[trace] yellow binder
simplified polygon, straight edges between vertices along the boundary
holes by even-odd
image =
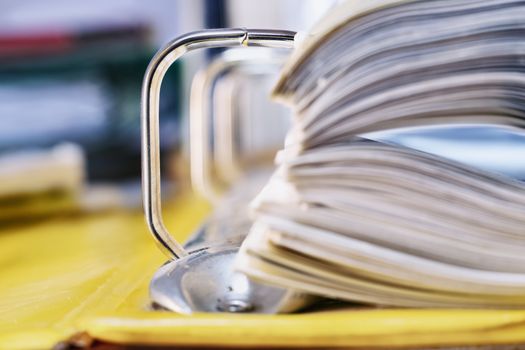
[[[525,344],[525,310],[449,310],[351,309],[284,315],[251,315],[197,314],[189,316],[150,310],[147,289],[152,274],[166,259],[155,246],[148,233],[141,213],[114,212],[95,216],[62,218],[20,227],[5,229],[0,234],[0,349],[48,349],[79,334],[85,335],[76,338],[88,343],[91,339],[120,344],[229,346],[322,347],[417,347],[460,346],[494,344]],[[170,217],[185,218],[176,223],[175,232],[191,233],[209,211],[208,205],[190,195],[182,195],[174,205],[167,207],[167,224],[171,227]],[[185,236],[175,237],[184,241]]]

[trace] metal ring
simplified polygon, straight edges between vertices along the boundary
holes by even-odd
[[[231,47],[240,46],[256,46],[274,48],[289,48],[293,47],[295,32],[278,30],[222,29],[216,29],[189,33],[174,40],[169,43],[155,55],[148,66],[143,80],[141,113],[142,135],[142,186],[144,211],[149,230],[162,251],[171,259],[177,259],[189,254],[171,235],[163,223],[162,212],[160,176],[159,125],[159,107],[160,91],[163,79],[170,66],[187,52],[201,48]]]
[[[239,48],[228,51],[212,61],[207,67],[198,71],[193,79],[190,96],[190,107],[189,111],[190,119],[190,156],[191,182],[195,191],[212,203],[217,204],[224,186],[230,185],[237,177],[240,171],[233,144],[235,125],[232,110],[219,114],[209,99],[214,93],[214,87],[219,78],[231,71],[237,69],[255,74],[267,74],[283,63],[284,55],[271,50],[260,52],[261,48],[251,48],[255,51],[245,50]],[[232,95],[221,101],[227,105],[232,102]],[[212,117],[214,121],[213,133],[210,125]],[[213,146],[209,140],[213,138]],[[217,170],[212,172],[212,167]]]

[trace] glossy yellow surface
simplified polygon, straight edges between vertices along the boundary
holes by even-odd
[[[190,316],[182,316],[167,312],[149,311],[147,289],[149,280],[154,272],[165,260],[148,233],[141,213],[114,212],[105,215],[58,219],[0,230],[0,349],[46,349],[78,332],[85,331],[97,339],[127,344],[193,344],[310,346],[387,346],[510,343],[525,342],[525,311],[453,310],[346,310],[275,316],[202,314]],[[209,209],[206,205],[192,197],[184,196],[166,211],[167,224],[181,241],[196,228]]]
[[[102,313],[116,314],[121,310],[141,310],[147,307],[147,285],[153,273],[167,258],[158,250],[148,232],[141,212],[117,212],[82,217],[56,218],[43,222],[8,228],[0,230],[0,349],[45,349],[81,330],[75,326],[80,319]],[[190,196],[184,196],[166,210],[166,223],[181,241],[195,229],[208,211],[207,205]]]

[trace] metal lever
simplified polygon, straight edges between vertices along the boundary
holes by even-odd
[[[169,43],[156,54],[151,61],[146,71],[142,88],[142,102],[141,111],[142,133],[142,179],[144,210],[147,223],[151,233],[161,249],[171,259],[177,259],[188,255],[187,251],[173,238],[163,223],[162,214],[160,175],[159,122],[159,106],[160,92],[163,79],[170,66],[187,52],[201,48],[231,47],[242,46],[254,46],[274,48],[293,48],[295,32],[279,30],[237,29],[216,29],[189,33],[178,38]]]

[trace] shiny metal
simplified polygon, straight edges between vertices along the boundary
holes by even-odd
[[[187,52],[201,48],[248,46],[258,46],[276,48],[292,48],[295,33],[288,31],[266,30],[230,29],[218,29],[195,32],[184,35],[170,42],[153,57],[146,71],[142,88],[142,104],[141,109],[142,131],[142,161],[143,201],[146,220],[150,230],[162,251],[166,253],[170,259],[183,257],[189,255],[180,244],[173,239],[163,222],[161,200],[159,134],[159,102],[161,85],[166,72],[173,63]]]
[[[236,97],[233,84],[218,83],[220,79],[236,73],[249,76],[266,76],[275,74],[284,61],[286,51],[280,50],[270,50],[258,48],[232,49],[225,52],[196,74],[193,80],[190,95],[190,138],[191,180],[194,190],[214,204],[218,204],[225,188],[227,188],[242,175],[240,153],[235,144],[235,134],[239,126],[235,118],[235,113],[233,104]],[[221,88],[214,89],[218,84]],[[210,124],[213,119],[213,128]]]
[[[245,276],[233,270],[233,262],[240,245],[240,240],[219,243],[206,240],[208,229],[206,224],[185,248],[195,249],[190,253],[172,237],[163,223],[161,201],[159,139],[159,99],[162,80],[170,65],[185,53],[194,49],[201,48],[245,46],[257,46],[279,48],[292,48],[295,33],[287,31],[278,31],[235,29],[221,29],[190,33],[174,40],[156,54],[147,69],[143,84],[142,99],[142,143],[143,161],[142,166],[144,205],[145,216],[150,230],[162,250],[172,259],[158,270],[150,283],[150,294],[154,303],[163,308],[183,313],[202,312],[255,312],[264,313],[289,312],[305,305],[305,295],[293,291],[259,284],[250,280]],[[197,128],[192,132],[191,138],[208,138],[207,130]],[[204,142],[198,142],[194,146],[203,147]],[[207,162],[207,157],[201,157],[199,162]],[[196,149],[201,154],[206,150]],[[201,249],[196,249],[196,245],[200,245]]]
[[[233,266],[238,247],[239,246],[220,246],[199,250],[180,260],[163,265],[155,274],[150,285],[150,296],[158,307],[184,314],[190,314],[194,312],[233,312],[274,313],[293,312],[304,305],[304,295],[293,291],[261,284],[248,279],[245,275],[234,271]]]

